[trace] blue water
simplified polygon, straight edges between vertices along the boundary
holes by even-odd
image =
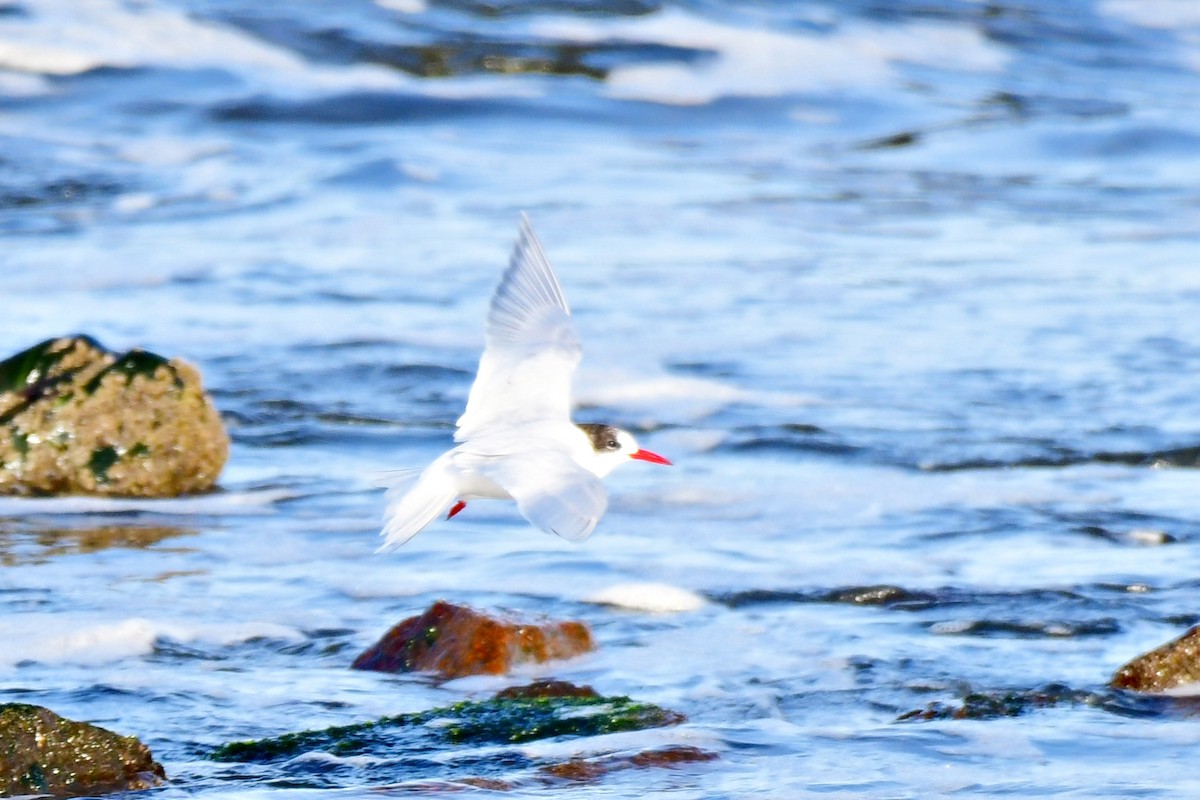
[[[1105,693],[1115,668],[1199,622],[1200,516],[1196,505],[1200,440],[1200,12],[1187,0],[979,4],[972,2],[736,2],[395,0],[270,4],[232,0],[11,0],[0,5],[0,353],[72,331],[185,358],[199,366],[234,439],[220,495],[158,503],[0,500],[0,700],[30,701],[143,738],[175,779],[165,793],[216,798],[418,791],[400,775],[307,785],[204,762],[209,745],[444,705],[547,674],[684,711],[690,723],[664,731],[516,748],[537,759],[686,744],[720,754],[716,762],[617,773],[580,786],[518,789],[516,795],[720,797],[1194,796],[1196,720]],[[561,278],[585,346],[577,418],[625,425],[676,467],[628,466],[610,478],[611,509],[590,541],[575,546],[532,530],[506,504],[477,504],[389,555],[377,555],[382,470],[423,466],[447,446],[478,360],[487,301],[506,261],[521,210],[529,213]],[[587,621],[600,645],[596,654],[507,677],[449,682],[352,672],[347,664],[391,624],[439,599]],[[1057,683],[1097,698],[1002,719],[896,722],[899,715],[976,692],[1028,691]],[[874,583],[900,587],[917,600],[870,605],[837,598]],[[644,610],[626,585],[648,583],[650,600],[685,591],[682,610]],[[443,754],[447,782],[472,775],[471,752]]]

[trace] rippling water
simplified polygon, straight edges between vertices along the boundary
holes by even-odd
[[[645,738],[571,742],[586,755],[666,740],[720,753],[717,762],[617,774],[563,791],[582,798],[654,792],[673,797],[1188,796],[1200,790],[1192,762],[1200,731],[1178,708],[1142,706],[1103,688],[1118,665],[1199,621],[1200,514],[1196,513],[1200,380],[1200,12],[1187,0],[1023,2],[739,2],[389,0],[275,5],[233,0],[0,0],[0,352],[79,330],[116,349],[139,345],[197,363],[235,438],[220,495],[156,503],[0,500],[0,698],[34,702],[144,738],[187,795],[254,797],[312,790],[203,761],[210,745],[444,705],[538,675],[450,682],[350,672],[349,660],[394,622],[440,599],[587,620],[601,649],[547,672],[688,713],[689,724]],[[509,506],[478,504],[388,556],[374,555],[382,503],[378,471],[422,465],[445,448],[473,377],[487,304],[525,209],[556,265],[585,343],[579,418],[621,423],[678,464],[673,470],[628,467],[609,480],[612,508],[591,540],[576,547],[531,530]],[[1024,692],[1058,683],[1089,699],[995,720],[896,721],[904,713],[978,692]],[[699,610],[654,613],[595,602],[623,584],[650,581],[704,597]]]

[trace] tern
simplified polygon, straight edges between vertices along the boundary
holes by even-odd
[[[573,423],[570,417],[572,377],[583,353],[562,289],[527,218],[522,215],[518,239],[506,270],[492,298],[487,318],[485,346],[463,415],[456,421],[455,446],[413,477],[388,491],[382,550],[396,549],[444,514],[449,520],[474,499],[514,499],[520,513],[535,527],[577,543],[589,537],[607,508],[607,493],[601,480],[623,463],[634,460],[670,465],[669,459],[640,447],[632,433],[607,424]]]

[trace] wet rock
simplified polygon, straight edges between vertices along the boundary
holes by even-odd
[[[907,712],[898,717],[898,721],[965,720],[980,720],[1019,716],[1031,711],[1065,705],[1074,705],[1095,703],[1098,696],[1089,692],[1073,689],[1061,684],[1052,684],[1040,689],[1016,690],[985,692],[974,692],[964,695],[960,705],[950,705],[939,702],[931,703],[924,708]]]
[[[554,680],[540,680],[527,685],[506,688],[497,693],[496,699],[530,699],[564,697],[593,698],[599,697],[598,693],[590,686],[580,686],[566,681]]]
[[[754,589],[714,596],[713,599],[733,608],[774,603],[841,603],[857,605],[874,605],[892,608],[911,609],[925,608],[937,604],[941,599],[937,594],[885,584],[881,585],[853,586],[814,592],[786,590]],[[947,599],[955,599],[948,594]]]
[[[228,454],[228,438],[218,414],[203,390],[198,372],[185,363],[140,350],[114,354],[87,336],[50,339],[0,362],[0,493],[21,495],[86,494],[143,497],[164,497],[209,490],[214,484]]]
[[[0,796],[46,794],[58,797],[90,796],[112,792],[143,789],[158,785],[166,778],[163,769],[153,758],[148,748],[133,737],[126,737],[89,724],[67,720],[42,707],[23,704],[2,704],[0,712]]]
[[[396,672],[429,671],[448,679],[477,674],[504,674],[517,665],[574,657],[595,648],[588,626],[578,622],[532,622],[490,617],[466,607],[438,601],[421,615],[406,619],[389,630],[380,640],[357,657],[351,666],[356,669]]]
[[[936,599],[935,595],[925,592],[908,590],[898,586],[888,585],[871,585],[832,590],[820,598],[825,602],[861,605],[877,605],[890,606],[911,603],[929,603]]]
[[[592,759],[577,757],[561,763],[547,765],[539,769],[539,774],[556,782],[561,781],[576,783],[593,782],[615,771],[634,768],[638,769],[653,768],[673,768],[687,764],[707,762],[718,759],[718,754],[692,746],[679,745],[644,751],[631,755],[606,756]]]
[[[1111,687],[1141,692],[1161,692],[1200,682],[1200,626],[1196,626],[1177,638],[1130,661],[1117,670],[1110,682]]]
[[[485,701],[468,701],[423,712],[384,717],[375,721],[288,734],[276,738],[231,743],[216,749],[210,756],[217,761],[258,762],[282,762],[310,752],[322,752],[336,757],[365,756],[393,762],[442,746],[466,744],[513,744],[558,737],[580,737],[674,725],[685,722],[684,715],[646,703],[638,703],[625,696],[607,697],[594,694],[587,696],[494,697]]]

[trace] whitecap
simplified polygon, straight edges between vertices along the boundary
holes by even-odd
[[[658,613],[678,613],[698,610],[708,604],[707,600],[695,592],[668,584],[649,582],[638,582],[613,585],[593,593],[584,598],[584,602],[601,605],[606,605],[633,610],[646,611]]]
[[[297,629],[274,623],[257,621],[195,624],[135,617],[116,620],[98,619],[90,615],[46,614],[27,614],[5,620],[0,626],[0,639],[6,643],[0,654],[0,665],[12,666],[25,662],[48,664],[101,664],[149,655],[161,639],[183,643],[205,643],[227,647],[255,639],[273,639],[291,642],[303,641],[304,635]]]
[[[901,79],[895,64],[906,62],[967,71],[992,71],[1003,67],[1009,57],[974,28],[929,23],[883,27],[856,23],[843,25],[828,33],[755,29],[708,20],[675,8],[636,19],[604,22],[551,19],[532,26],[541,35],[581,42],[615,40],[657,44],[711,52],[713,56],[688,63],[651,63],[617,67],[607,76],[606,91],[612,97],[680,105],[705,104],[722,97],[770,97],[802,92],[889,86]]]
[[[144,513],[179,516],[258,515],[272,513],[275,503],[296,496],[293,492],[279,489],[226,492],[170,498],[142,498],[75,496],[37,497],[0,497],[0,517],[9,517],[135,513]]]
[[[395,71],[376,66],[328,67],[313,66],[295,54],[263,42],[232,27],[193,18],[182,11],[157,4],[131,4],[108,0],[39,0],[28,5],[27,13],[7,21],[0,33],[0,69],[59,76],[78,74],[101,67],[127,68],[153,66],[225,69],[251,81],[264,74],[278,82],[277,88],[393,88],[410,83]]]
[[[1103,0],[1098,7],[1100,12],[1143,27],[1163,29],[1174,29],[1200,26],[1200,5],[1193,0],[1156,0],[1152,3],[1145,0]]]
[[[636,376],[617,371],[599,371],[589,370],[578,376],[575,387],[575,400],[579,405],[626,409],[641,413],[669,411],[669,420],[697,420],[708,416],[734,403],[742,403],[772,407],[792,407],[815,404],[815,400],[795,393],[751,390],[712,379],[689,376],[666,375]]]

